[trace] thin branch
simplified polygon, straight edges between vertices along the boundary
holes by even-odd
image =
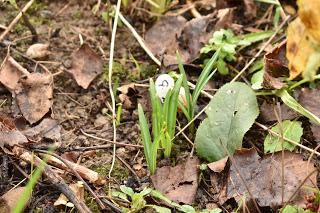
[[[5,31],[0,35],[0,43],[10,31],[21,18],[23,14],[24,13],[28,10],[31,5],[33,4],[34,0],[30,0],[19,13],[13,20],[9,25]]]

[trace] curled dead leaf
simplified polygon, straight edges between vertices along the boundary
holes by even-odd
[[[288,62],[286,58],[286,42],[284,41],[272,50],[267,54],[265,55],[264,60],[265,64],[263,80],[263,87],[269,89],[281,89],[285,84],[283,83],[281,78],[286,77],[289,75],[288,64]]]
[[[217,161],[207,164],[210,170],[212,170],[214,172],[221,173],[219,172],[223,171],[226,165],[228,160],[228,156],[226,157],[221,159]]]
[[[26,52],[26,55],[31,58],[36,59],[44,58],[49,55],[49,49],[48,51],[49,45],[50,44],[46,44],[39,43],[35,44],[34,44],[29,47]]]
[[[19,70],[15,65],[15,63],[12,63],[12,60],[14,60],[11,56],[7,56],[1,66],[0,73],[0,81],[8,90],[12,91],[16,89],[18,85],[19,80],[22,75],[22,74]],[[11,61],[10,59],[11,57]]]
[[[87,89],[92,81],[100,74],[102,73],[102,61],[101,57],[92,50],[89,45],[85,44],[84,43],[81,47],[72,54],[72,66],[70,70],[67,71],[72,74],[73,78],[76,80],[77,84],[85,89]]]
[[[77,183],[69,185],[71,190],[75,193],[75,195],[78,199],[79,200],[83,202],[84,200],[84,187],[82,182],[80,181],[77,182]],[[73,204],[69,202],[68,198],[63,194],[60,194],[59,198],[54,202],[54,206],[58,206],[62,205],[73,208],[74,206]]]

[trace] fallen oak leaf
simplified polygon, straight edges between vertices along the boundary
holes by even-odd
[[[12,91],[16,89],[19,83],[20,77],[21,79],[22,74],[19,70],[16,65],[16,63],[13,63],[14,59],[10,56],[7,56],[4,60],[1,66],[0,73],[0,81],[8,90]]]
[[[101,57],[92,50],[89,45],[85,44],[84,43],[81,47],[72,54],[72,62],[71,69],[67,71],[72,74],[73,78],[76,80],[77,84],[85,89],[87,89],[92,81],[100,74],[102,73],[102,61]]]
[[[23,195],[23,193],[26,188],[27,187],[17,187],[7,192],[3,195],[0,198],[0,212],[13,212],[13,211],[17,204],[17,198],[18,198]]]
[[[26,137],[31,138],[32,138],[33,141],[38,141],[43,138],[49,139],[54,141],[58,141],[61,137],[61,127],[57,121],[49,118],[45,118],[36,126],[27,129],[22,131],[22,132]]]
[[[15,126],[12,120],[9,118],[0,117],[0,147],[4,147],[5,145],[10,146],[15,146],[13,145],[28,143],[28,140],[20,131],[16,130]]]

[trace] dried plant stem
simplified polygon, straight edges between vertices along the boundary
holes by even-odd
[[[33,4],[34,0],[30,0],[19,13],[13,20],[5,30],[0,36],[0,43],[10,31],[21,18],[23,14],[24,13],[28,10],[31,5]]]
[[[116,34],[119,16],[121,4],[121,0],[117,0],[117,2],[114,20],[113,24],[111,40],[110,49],[109,65],[108,69],[109,91],[111,97],[112,103],[112,114],[113,134],[113,140],[114,144],[113,145],[113,155],[112,162],[108,176],[110,180],[111,178],[111,173],[112,173],[115,162],[116,144],[117,135],[116,130],[116,106],[115,99],[113,91],[112,83],[113,65],[114,51]],[[109,182],[109,194],[111,194],[111,186]]]

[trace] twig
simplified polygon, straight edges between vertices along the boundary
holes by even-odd
[[[33,4],[34,0],[30,0],[19,13],[13,20],[9,25],[5,31],[0,35],[0,43],[10,31],[20,19],[22,16],[22,14],[26,12],[32,4]]]
[[[140,183],[140,179],[136,173],[131,167],[125,160],[118,156],[115,156],[131,171],[131,172],[136,178]]]
[[[271,42],[282,28],[286,23],[290,17],[291,16],[287,16],[286,18],[279,26],[275,31],[273,35],[266,41],[262,47],[256,54],[245,66],[230,82],[233,82],[237,80],[251,65],[260,55]]]
[[[75,194],[70,188],[64,180],[52,170],[49,166],[45,164],[44,168],[43,173],[52,183],[54,185],[72,202],[80,213],[91,213],[91,210],[86,206],[84,202],[78,199]],[[44,162],[38,157],[34,155],[33,155],[28,151],[22,148],[15,146],[13,149],[13,153],[18,157],[23,160],[31,164],[32,163],[36,165],[37,166],[43,165]]]
[[[32,42],[34,43],[38,42],[38,35],[35,28],[33,26],[30,22],[27,16],[23,13],[22,14],[22,18],[25,24],[29,29],[32,35]]]
[[[92,135],[85,132],[81,129],[80,128],[81,133],[88,137],[90,137],[94,139],[103,141],[114,144],[121,146],[128,146],[132,147],[143,148],[143,146],[141,145],[130,144],[118,142],[115,142],[111,140],[109,140]],[[108,148],[111,146],[109,145],[102,145],[98,146],[93,146],[89,147],[75,148],[77,149],[84,150],[82,151],[93,149],[103,149]]]
[[[43,150],[34,150],[37,152],[43,153],[49,155],[50,155],[58,159],[64,163],[72,172],[81,182],[82,180],[82,182],[86,188],[91,194],[95,199],[96,201],[102,209],[105,209],[105,207],[101,200],[100,199],[94,192],[91,188],[83,179],[78,172],[74,169],[74,165],[70,162],[67,160],[54,153],[51,153],[47,151]],[[107,205],[111,208],[111,209],[118,213],[118,212],[122,212],[119,208],[115,206],[110,202],[111,203]]]
[[[116,131],[116,106],[115,99],[113,91],[112,82],[113,69],[113,65],[114,51],[116,34],[121,4],[121,0],[117,0],[117,4],[115,9],[115,14],[112,31],[111,41],[110,46],[110,50],[109,65],[108,70],[109,92],[111,97],[112,103],[112,114],[113,134],[113,143],[114,141],[113,148],[113,153],[112,162],[108,176],[110,180],[111,178],[111,174],[115,163],[116,145],[117,134]],[[109,182],[109,195],[111,192],[111,186]]]
[[[10,56],[8,56],[7,60],[22,73],[27,76],[31,75],[30,74],[30,72],[26,69],[23,67]]]
[[[312,149],[301,144],[297,142],[292,140],[285,137],[283,137],[284,140],[295,145],[300,147],[301,148],[317,155],[320,156],[320,153]],[[256,122],[254,123],[263,129],[267,131],[273,135],[275,135],[275,136],[280,138],[281,137],[278,133],[273,131],[264,125],[260,123]]]

